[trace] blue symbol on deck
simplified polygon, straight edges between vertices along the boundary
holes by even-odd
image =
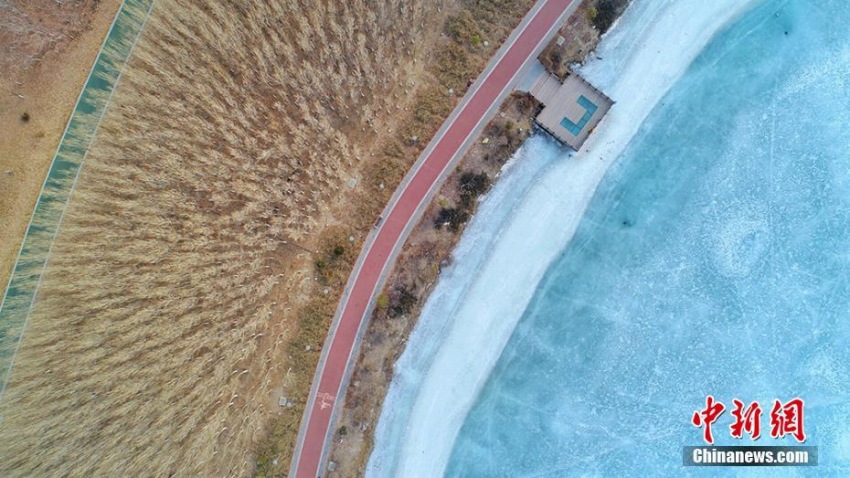
[[[597,105],[584,96],[582,95],[578,98],[577,103],[584,108],[586,111],[579,121],[578,123],[574,123],[565,117],[560,121],[561,126],[575,136],[578,136],[581,130],[582,130],[598,108]]]

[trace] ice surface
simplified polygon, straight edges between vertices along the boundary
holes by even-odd
[[[488,198],[456,250],[457,264],[440,281],[410,339],[408,347],[396,366],[396,373],[378,424],[375,447],[367,469],[368,476],[438,476],[444,472],[458,431],[547,268],[572,237],[597,184],[660,98],[666,93],[720,27],[745,10],[751,2],[735,0],[658,2],[637,0],[600,47],[598,57],[585,68],[585,75],[618,102],[574,159],[556,161],[526,195],[513,193],[505,206],[494,197]],[[543,141],[535,138],[526,149],[539,148]],[[548,157],[558,150],[541,148],[539,154]],[[535,158],[530,153],[520,164]]]
[[[549,268],[457,436],[447,470],[448,476],[634,476],[638,471],[644,476],[850,476],[850,253],[850,31],[850,2],[764,1],[714,40],[642,125],[642,130],[600,184],[572,241]],[[759,445],[796,444],[793,439],[770,439],[768,412],[773,399],[805,398],[807,444],[820,447],[818,468],[685,469],[681,462],[682,445],[700,445],[702,432],[689,424],[689,418],[710,393],[729,406],[733,398],[760,401],[765,411]],[[717,444],[753,444],[748,438],[736,442],[728,436],[731,419],[728,410],[714,428]]]

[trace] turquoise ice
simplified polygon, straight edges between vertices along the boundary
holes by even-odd
[[[841,0],[823,1],[765,1],[717,36],[649,117],[634,140],[603,180],[574,238],[550,268],[466,420],[455,443],[448,470],[449,476],[647,476],[850,475],[850,28],[850,3]],[[684,469],[681,463],[682,446],[701,443],[701,431],[690,425],[690,417],[709,393],[730,406],[733,398],[760,401],[767,410],[773,399],[805,398],[807,443],[820,448],[820,466],[813,469]],[[718,444],[751,444],[729,438],[729,412],[714,425]],[[795,444],[794,439],[774,440],[768,436],[766,411],[759,445]]]

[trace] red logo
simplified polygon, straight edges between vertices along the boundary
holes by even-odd
[[[707,443],[712,444],[714,443],[711,429],[712,424],[721,416],[725,409],[725,406],[719,402],[715,402],[714,397],[710,395],[706,397],[706,405],[703,410],[694,412],[692,419],[693,426],[699,427],[704,427],[704,439]]]
[[[792,436],[800,443],[804,442],[806,438],[804,430],[804,412],[803,408],[804,404],[803,400],[799,398],[795,398],[782,405],[779,400],[775,400],[770,415],[770,419],[771,429],[770,433],[773,438],[780,438],[788,434]]]
[[[760,437],[760,427],[761,407],[757,401],[750,403],[744,410],[744,403],[737,399],[733,399],[734,409],[730,412],[735,418],[735,422],[730,427],[731,436],[735,438],[742,438],[744,432],[748,433],[753,441]]]
[[[782,438],[788,435],[793,436],[800,444],[806,440],[804,428],[804,401],[799,398],[794,398],[783,404],[779,399],[775,400],[770,412],[770,436],[775,439]],[[735,398],[733,402],[734,407],[730,413],[734,419],[733,423],[729,426],[730,434],[733,438],[742,438],[746,432],[753,441],[760,437],[762,409],[758,401],[754,401],[745,406],[744,402]],[[691,422],[696,428],[703,428],[703,437],[706,443],[713,444],[712,424],[723,414],[726,408],[723,403],[715,400],[712,395],[706,397],[705,407],[694,412]]]

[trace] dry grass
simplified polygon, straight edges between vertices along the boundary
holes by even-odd
[[[45,175],[78,95],[121,0],[84,0],[57,4],[56,0],[0,0],[0,120],[0,226],[0,291],[5,288]]]
[[[314,266],[318,259],[293,244],[316,250],[340,232],[326,227],[339,222],[341,231],[365,229],[381,200],[373,188],[375,182],[388,181],[383,191],[391,191],[411,157],[389,140],[377,160],[367,160],[382,142],[379,129],[405,102],[421,64],[432,61],[426,45],[442,23],[437,4],[423,0],[339,1],[195,1],[159,0],[110,106],[70,204],[0,411],[0,475],[247,475],[255,468],[255,453],[267,435],[266,424],[277,406],[275,396],[305,336],[321,336],[362,235],[338,257],[338,270],[319,283]],[[338,214],[354,198],[367,198],[356,218]],[[345,186],[347,178],[363,176],[362,187],[354,192]],[[299,395],[310,382],[302,371],[293,387]],[[315,367],[314,351],[299,368]],[[370,172],[386,168],[386,180]]]

